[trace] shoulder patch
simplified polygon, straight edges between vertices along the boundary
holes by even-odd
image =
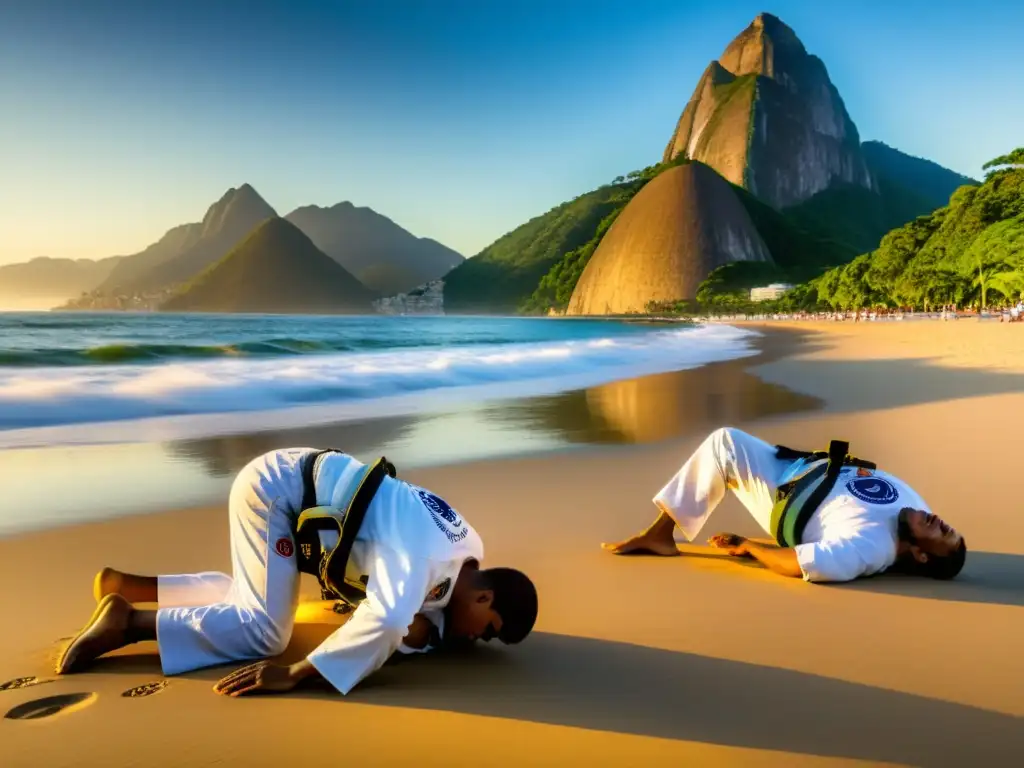
[[[443,600],[448,593],[451,587],[451,578],[446,578],[431,589],[426,596],[425,602],[437,602]]]
[[[274,547],[277,554],[284,558],[290,558],[294,552],[294,546],[292,540],[288,537],[282,537],[277,539]]]
[[[846,488],[853,496],[862,501],[873,504],[886,505],[896,502],[899,497],[898,491],[894,485],[885,479],[873,476],[860,476],[846,482]]]
[[[423,489],[416,489],[416,493],[430,514],[439,530],[453,543],[459,542],[468,535],[468,527],[451,506],[441,498]]]

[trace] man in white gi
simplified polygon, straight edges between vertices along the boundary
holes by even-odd
[[[932,512],[922,498],[902,480],[851,457],[835,464],[838,474],[831,488],[822,487],[823,496],[811,502],[801,516],[799,504],[813,498],[814,485],[827,473],[828,458],[820,455],[797,458],[798,452],[775,446],[737,429],[725,428],[714,431],[652,500],[661,513],[650,527],[629,539],[602,547],[615,554],[646,553],[679,556],[673,534],[677,524],[688,541],[694,540],[729,488],[733,491],[762,529],[776,540],[772,543],[751,540],[731,533],[715,534],[708,543],[735,556],[754,558],[773,572],[814,582],[842,582],[894,569],[941,579],[954,578],[964,566],[967,548],[963,537]]]
[[[340,565],[345,584],[365,590],[348,620],[301,662],[281,666],[267,659],[283,652],[291,637],[299,593],[301,512],[315,504],[316,511],[351,510],[372,468],[341,452],[298,448],[268,452],[250,462],[236,477],[228,499],[233,575],[205,573],[151,577],[125,574],[106,567],[96,578],[95,590],[99,603],[89,623],[71,642],[57,664],[57,673],[75,672],[100,655],[141,640],[157,640],[163,673],[170,675],[241,660],[262,659],[223,678],[214,689],[225,695],[288,691],[307,678],[321,676],[344,695],[396,653],[422,652],[444,645],[496,638],[517,644],[531,632],[537,613],[537,595],[533,583],[519,571],[504,568],[482,569],[483,545],[476,531],[439,496],[394,477],[390,466],[376,478],[361,524],[349,532],[350,555]],[[318,533],[324,563],[347,534],[327,530]],[[133,603],[157,602],[158,610],[142,610]]]

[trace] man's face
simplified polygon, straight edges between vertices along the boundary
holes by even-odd
[[[501,630],[502,622],[501,616],[493,608],[493,591],[470,589],[460,598],[454,596],[449,606],[448,623],[445,634],[448,638],[472,641],[479,640],[490,641]]]
[[[907,508],[900,512],[901,518],[914,541],[910,543],[925,554],[943,557],[949,556],[959,548],[962,538],[960,534],[936,515],[919,510]]]

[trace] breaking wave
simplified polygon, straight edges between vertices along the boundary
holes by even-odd
[[[222,415],[217,430],[257,427],[254,415],[319,406],[314,418],[341,421],[395,413],[397,409],[418,410],[440,397],[465,401],[558,392],[634,376],[695,367],[754,354],[749,343],[755,333],[727,326],[648,325],[620,334],[586,332],[585,337],[497,343],[485,339],[503,334],[482,332],[466,344],[434,346],[423,330],[410,336],[420,343],[395,344],[377,350],[363,338],[358,345],[338,339],[327,341],[289,336],[228,344],[102,344],[76,349],[43,349],[31,364],[31,350],[22,359],[0,363],[0,446],[64,442],[66,437],[52,429],[89,424],[89,441],[98,439],[97,425],[155,420]],[[120,433],[134,439],[152,439],[154,434],[133,428]],[[193,418],[186,432],[192,435],[213,428]],[[50,432],[44,441],[30,439],[24,432],[43,428]],[[81,428],[75,442],[85,440]]]

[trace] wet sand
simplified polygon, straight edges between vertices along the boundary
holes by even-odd
[[[1019,453],[1012,446],[1024,427],[1024,332],[1012,325],[960,323],[775,325],[765,326],[767,357],[722,365],[714,383],[680,398],[654,395],[668,385],[636,384],[574,401],[587,426],[576,434],[623,436],[569,451],[409,469],[402,474],[446,497],[483,535],[489,564],[511,563],[533,574],[541,590],[541,613],[535,635],[516,648],[483,647],[465,659],[438,657],[389,666],[345,697],[322,691],[232,701],[209,691],[225,668],[178,676],[152,697],[122,697],[123,690],[163,679],[149,643],[97,663],[94,671],[0,694],[0,711],[9,712],[43,697],[63,696],[68,709],[34,721],[0,719],[0,765],[276,765],[300,755],[307,764],[547,765],[680,764],[795,765],[892,764],[934,766],[1013,764],[1024,748],[1024,653],[1024,518],[1016,508]],[[691,546],[682,558],[612,557],[598,545],[628,535],[654,518],[650,498],[710,429],[726,424],[745,428],[772,442],[817,448],[834,436],[851,440],[851,450],[902,476],[967,536],[971,552],[965,572],[952,584],[884,576],[847,585],[810,585]],[[1,608],[8,630],[0,643],[0,681],[26,676],[50,677],[51,659],[91,612],[90,578],[102,564],[143,572],[177,572],[228,567],[224,509],[219,505],[134,517],[8,538],[0,543]],[[752,407],[749,392],[762,386],[807,394],[799,408]],[[757,533],[730,497],[705,530]],[[563,406],[529,411],[538,423],[581,423],[564,399]],[[241,457],[265,444],[256,441],[214,454],[225,477]],[[308,623],[297,633],[293,653],[331,629]]]
[[[764,381],[747,372],[750,357],[676,372],[623,380],[554,395],[482,402],[415,415],[156,443],[129,443],[0,450],[0,475],[11,477],[4,490],[10,505],[0,509],[0,538],[24,531],[126,515],[222,503],[235,474],[255,455],[277,448],[293,446],[336,447],[358,456],[386,455],[403,470],[478,460],[556,452],[596,445],[630,445],[657,442],[708,431],[722,421],[741,421],[821,407],[822,401]],[[775,360],[800,341],[793,335],[758,339],[759,361]],[[61,483],[47,483],[45,467],[61,466]]]

